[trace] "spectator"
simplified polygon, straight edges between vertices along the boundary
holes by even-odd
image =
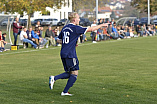
[[[124,31],[126,38],[130,38],[129,26],[128,28],[127,24],[124,29]]]
[[[27,31],[27,28],[25,28],[21,31],[20,35],[20,39],[22,42],[29,43],[32,45],[34,45],[32,46],[36,49],[38,49],[38,46],[34,43],[32,43],[34,42],[28,39],[26,31]]]
[[[38,33],[38,29],[37,28],[34,30],[34,34],[32,34],[32,36],[35,40],[37,45],[38,45],[39,49],[42,48],[44,48],[44,46],[47,42],[47,40],[43,38],[39,37]]]
[[[47,42],[47,40],[43,38],[42,37],[43,27],[40,26],[37,28],[38,32],[37,33],[41,39],[39,42],[40,48],[44,48],[44,46]]]
[[[96,39],[97,30],[91,32],[92,40],[93,43],[98,43],[94,40]],[[93,25],[92,23],[91,27],[98,26],[96,24],[96,20],[94,20]]]
[[[37,29],[35,30],[38,30],[38,33],[39,37],[43,38],[42,37],[43,27],[39,26],[35,28]]]
[[[38,38],[37,40],[34,38],[32,38],[32,34],[34,34],[34,30],[33,32],[32,27],[30,27],[29,30],[26,31],[28,39],[32,41],[37,44],[38,42]],[[28,43],[26,43],[26,47],[28,47]],[[36,41],[37,41],[37,42],[36,43]]]
[[[2,31],[0,29],[0,52],[2,52],[2,48],[4,47],[3,42],[2,35]]]
[[[56,27],[54,30],[55,37],[53,38],[55,38],[56,46],[60,46],[62,45],[58,43],[57,40],[58,37],[60,32],[59,29],[59,27]]]
[[[116,24],[115,20],[113,18],[111,22],[111,24],[113,28],[114,24]]]
[[[109,39],[110,41],[110,36],[107,32],[107,27],[104,27],[103,30],[103,37],[104,35],[103,39],[106,40],[108,40]]]
[[[132,23],[132,21],[130,19],[128,22],[128,27],[131,27]]]
[[[19,22],[19,18],[16,18],[14,22],[13,23],[13,29],[14,41],[14,45],[16,45],[17,39],[18,34],[20,34],[20,30],[18,29],[21,29],[25,26],[20,26]]]
[[[120,31],[119,29],[120,35],[122,35],[125,39],[126,37],[126,36],[124,32],[125,31],[125,27],[124,26],[120,26]]]
[[[81,35],[83,36],[82,43],[84,43],[84,41],[87,41],[86,35],[84,34]]]
[[[41,25],[40,30],[40,34],[41,36],[40,37],[44,36],[43,35],[43,29],[44,29]]]
[[[148,25],[148,30],[150,34],[150,36],[153,36],[154,34],[153,25]]]
[[[41,29],[40,26],[39,27],[35,27],[36,34],[38,34],[36,35],[36,39],[38,39],[38,43],[37,43],[39,47],[39,50],[40,48],[44,48],[44,45],[47,43],[47,40],[43,38],[42,38],[42,35],[41,35]],[[38,36],[37,36],[38,35]]]
[[[83,34],[81,34],[80,37],[80,43],[83,43]]]
[[[37,21],[37,23],[35,27],[37,28],[41,26],[40,23],[40,21]]]
[[[57,34],[55,35],[59,36],[60,31],[59,30],[59,26],[56,27],[57,31],[56,29]]]
[[[103,20],[102,17],[99,21],[98,25],[103,24]]]
[[[50,26],[49,26],[45,33],[45,39],[48,40],[49,40],[49,47],[51,45],[55,46],[55,37],[54,39],[55,35]]]
[[[117,39],[119,38],[112,35],[113,34],[112,31],[112,25],[110,23],[107,29],[108,38],[111,37],[113,39]],[[107,34],[105,32],[104,30],[104,34]]]
[[[106,23],[106,21],[107,20],[103,19],[103,23]]]
[[[156,35],[157,33],[156,25],[154,24],[152,28],[154,32],[154,35]]]
[[[146,30],[147,32],[146,25],[144,23],[142,27],[143,35],[143,36],[147,36]]]
[[[120,35],[119,34],[116,27],[116,25],[115,23],[113,28],[112,26],[112,32],[114,33],[115,37],[119,38],[119,37],[123,39],[124,37]]]
[[[134,32],[132,28],[132,27],[133,26],[129,27],[129,31],[130,37],[134,37],[134,33],[132,32]]]
[[[2,42],[3,46],[2,47],[3,51],[6,51],[4,46],[8,43],[5,41],[5,39],[7,35],[8,34],[4,33],[2,35],[2,40],[3,44]]]
[[[103,28],[102,27],[98,29],[97,41],[104,40]]]
[[[30,27],[29,30],[26,31],[27,35],[29,40],[34,41],[36,40],[32,38],[32,34],[34,34],[34,30],[33,32],[32,27]]]
[[[139,25],[136,26],[136,31],[138,36],[143,36],[143,31],[141,31],[141,26]]]

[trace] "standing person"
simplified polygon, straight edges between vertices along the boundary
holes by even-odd
[[[113,28],[114,24],[116,24],[115,19],[114,21],[114,17],[111,22]]]
[[[87,32],[94,31],[102,27],[103,26],[107,26],[107,24],[103,24],[87,28],[85,27],[78,26],[79,24],[80,19],[78,14],[76,12],[73,12],[69,13],[68,17],[70,21],[71,22],[67,25],[63,27],[58,37],[58,42],[62,43],[61,53],[60,51],[61,58],[64,68],[65,72],[61,74],[54,76],[50,76],[49,79],[49,85],[50,89],[53,89],[54,82],[59,79],[68,79],[67,84],[62,93],[61,92],[61,96],[66,96],[64,95],[72,96],[72,94],[68,93],[69,88],[73,86],[73,85],[77,79],[79,67],[79,62],[76,53],[76,48],[75,50],[77,40],[78,38],[81,34],[85,34]]]
[[[92,36],[92,42],[94,43],[98,43],[95,41],[96,39],[97,30],[96,30],[91,32]],[[96,26],[96,19],[95,21],[94,19],[93,24],[91,24],[91,28],[92,27]]]
[[[16,18],[14,22],[13,23],[13,29],[14,41],[14,45],[16,45],[18,33],[19,35],[20,33],[19,29],[21,29],[25,26],[20,26],[19,22],[19,18]]]

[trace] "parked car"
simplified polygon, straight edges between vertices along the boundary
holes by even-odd
[[[61,19],[57,24],[58,26],[62,26],[65,25],[65,24],[68,19]]]
[[[157,25],[157,18],[155,18],[151,20],[151,24],[153,24]]]
[[[19,22],[21,26],[26,26],[27,24],[27,19],[19,19]]]
[[[146,17],[142,17],[140,20],[140,25],[146,24],[147,26],[148,22],[148,18]]]
[[[43,20],[44,19],[36,19],[32,21],[31,22],[32,25],[36,25],[39,20],[41,25],[41,23]]]
[[[139,19],[131,19],[131,22],[134,21],[134,26],[141,24],[140,23]],[[124,23],[128,25],[130,20],[129,20]]]
[[[52,26],[53,25],[57,25],[58,21],[58,19],[43,19],[43,21],[41,21],[41,25],[45,26],[46,24],[46,26],[51,25]]]
[[[5,19],[1,22],[1,26],[7,26],[8,23],[8,19],[7,18]],[[12,19],[14,18],[10,18],[9,20],[11,24],[13,23]]]
[[[80,18],[80,20],[79,24],[82,26],[91,26],[91,23],[88,18]]]

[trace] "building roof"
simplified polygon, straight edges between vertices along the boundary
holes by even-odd
[[[111,8],[109,7],[99,7],[98,10],[100,12],[112,12]]]

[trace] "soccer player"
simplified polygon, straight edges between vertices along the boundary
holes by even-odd
[[[85,27],[78,26],[79,24],[80,19],[78,14],[75,12],[71,12],[70,14],[69,12],[68,18],[70,21],[70,23],[62,28],[62,29],[58,37],[57,41],[62,44],[61,53],[60,51],[61,58],[64,68],[65,72],[61,74],[54,76],[50,76],[49,79],[49,85],[50,89],[53,89],[54,82],[59,79],[68,79],[67,84],[64,89],[62,93],[61,92],[61,96],[65,96],[66,95],[71,96],[73,95],[68,92],[70,86],[71,88],[77,79],[79,67],[79,62],[76,54],[76,50],[75,49],[78,37],[82,34],[85,34],[86,32],[90,32],[98,29],[104,26],[108,26],[108,24],[103,24],[87,28]]]

